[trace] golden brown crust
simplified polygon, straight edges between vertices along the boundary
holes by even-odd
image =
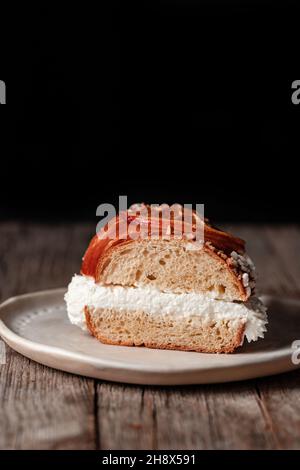
[[[93,237],[84,256],[81,269],[81,274],[94,277],[96,281],[100,277],[102,266],[105,264],[103,260],[108,258],[111,252],[121,246],[136,241],[131,238],[126,229],[135,218],[134,216],[126,212],[120,214],[114,219],[109,224],[108,230],[104,237],[104,230]],[[204,238],[205,243],[210,245],[220,256],[230,256],[231,252],[235,251],[239,253],[244,253],[245,249],[245,242],[241,239],[229,233],[220,230],[210,225],[207,220],[203,220]],[[152,217],[150,221],[146,220],[146,226],[150,237],[151,227],[157,226],[161,237],[163,237],[162,228],[162,218]],[[117,236],[114,239],[110,238],[113,231],[115,231]],[[194,225],[189,226],[192,234],[195,226]],[[174,228],[171,222],[170,226],[172,231]]]

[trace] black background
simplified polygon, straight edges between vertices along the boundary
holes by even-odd
[[[28,5],[8,11],[1,32],[1,55],[0,76],[7,84],[7,105],[0,108],[1,165],[0,218],[56,220],[95,219],[95,208],[102,202],[116,203],[119,194],[127,194],[129,201],[199,203],[206,203],[206,215],[218,220],[243,221],[299,221],[299,169],[300,106],[291,103],[291,83],[298,78],[300,8],[292,1],[168,0],[162,1],[121,2],[111,1],[94,9],[86,5],[65,7]]]

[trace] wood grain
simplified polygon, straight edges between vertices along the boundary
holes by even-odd
[[[94,410],[95,410],[94,382],[90,379],[84,379],[47,368],[25,358],[6,347],[6,364],[0,367],[0,398],[1,402],[0,413],[0,449],[93,449],[96,445],[95,433],[96,423]],[[1,300],[13,295],[47,288],[63,286],[76,269],[86,242],[85,237],[89,228],[84,227],[44,226],[34,225],[30,227],[23,224],[10,223],[1,225],[0,236],[1,255],[0,260],[0,278]]]
[[[156,447],[155,441],[156,437],[155,429],[153,399],[151,392],[147,391],[142,387],[128,385],[101,383],[97,383],[98,403],[99,442],[99,448],[104,449],[150,449]]]
[[[158,394],[155,402],[156,406],[157,431],[160,448],[172,448],[174,432],[179,438],[177,444],[181,450],[193,448],[200,449],[259,449],[272,448],[275,444],[273,436],[266,434],[266,426],[257,399],[256,391],[252,383],[243,383],[207,386],[198,386],[175,390],[169,397],[168,389]],[[241,427],[241,422],[248,424]]]
[[[25,358],[6,347],[6,363],[0,366],[0,448],[5,449],[246,449],[300,449],[300,372],[295,372],[278,376],[232,384],[180,387],[145,387],[108,383],[86,379],[44,367]],[[74,272],[78,272],[81,258],[95,227],[87,224],[48,224],[7,222],[0,225],[0,300],[22,293],[67,285]],[[226,225],[227,229],[247,240],[249,252],[255,261],[260,278],[260,292],[300,297],[300,226]]]
[[[96,445],[95,438],[94,399],[94,388],[92,380],[84,379],[46,368],[23,357],[9,349],[7,355],[7,364],[0,367],[0,394],[1,398],[0,421],[1,425],[0,440],[0,449],[94,449]]]
[[[295,450],[300,448],[300,401],[299,397],[300,383],[300,373],[298,371],[287,374],[283,374],[276,377],[270,377],[259,380],[257,384],[263,407],[264,414],[266,415],[266,420],[269,424],[269,431],[276,436],[277,445],[279,449],[288,449]]]

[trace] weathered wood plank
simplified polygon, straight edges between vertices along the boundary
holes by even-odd
[[[186,449],[229,449],[300,448],[299,415],[299,372],[237,384],[167,388],[143,387],[103,383],[81,378],[49,369],[26,359],[7,348],[7,364],[0,367],[0,421],[6,433],[0,433],[0,448],[94,448],[98,446],[105,449],[171,448]],[[95,226],[83,224],[23,224],[10,222],[0,225],[0,300],[19,293],[66,285],[74,272],[78,272],[81,257]],[[260,292],[299,295],[299,227],[238,225],[231,230],[247,240],[249,251],[256,263],[260,277]]]
[[[269,425],[269,427],[276,436],[279,449],[300,449],[300,371],[294,372],[257,380],[257,388],[260,398],[263,412]],[[274,254],[273,256],[276,261],[278,271],[281,276],[280,282],[277,283],[278,293],[289,296],[296,297],[300,297],[300,228],[297,226],[279,226],[273,227],[267,226],[265,229],[265,235],[269,243]]]
[[[270,226],[251,226],[235,226],[235,231],[247,241],[248,251],[255,261],[259,277],[259,292],[278,295],[295,296],[300,297],[300,230],[299,226],[284,226],[280,225]],[[300,395],[300,370],[292,373],[257,380],[257,397],[265,422],[267,435],[272,435],[277,448],[286,449],[300,449],[300,437],[299,422],[300,416],[298,395]]]
[[[155,423],[153,403],[153,398],[150,392],[146,390],[144,391],[143,387],[117,384],[101,383],[97,382],[98,402],[99,443],[100,449],[151,449],[155,447]]]
[[[264,413],[269,424],[269,431],[276,435],[277,443],[279,449],[285,449],[300,450],[300,374],[298,370],[294,372],[257,380],[257,384]]]
[[[93,380],[84,379],[48,368],[31,361],[7,348],[7,364],[0,366],[0,398],[1,402],[0,413],[1,430],[0,435],[0,449],[95,449],[95,435],[94,404],[95,400]]]
[[[290,226],[266,227],[266,235],[268,240],[274,251],[274,256],[277,261],[280,273],[284,273],[284,277],[289,284],[288,285],[285,293],[290,296],[299,297],[300,295],[300,226],[291,225]]]
[[[232,231],[247,241],[247,251],[254,261],[257,269],[258,279],[258,290],[259,294],[263,293],[268,294],[279,295],[283,294],[290,295],[294,292],[294,287],[291,287],[291,278],[288,269],[283,265],[279,256],[270,238],[268,231],[268,227],[263,225],[237,225],[232,228]],[[274,226],[273,230],[276,238],[280,236],[280,226]],[[284,251],[289,251],[291,247],[287,239],[287,245]],[[230,225],[225,227],[230,229]]]
[[[92,225],[84,224],[66,224],[52,225],[13,223],[2,223],[0,231],[0,301],[10,296],[27,292],[64,286],[68,284],[72,275],[80,270],[80,262],[89,240],[95,229]]]
[[[168,388],[138,387],[125,386],[116,384],[98,384],[98,417],[100,433],[99,440],[99,447],[103,449],[236,449],[269,449],[277,447],[276,437],[268,429],[264,416],[261,410],[260,401],[253,382],[222,385]]]
[[[0,365],[0,421],[1,425],[0,440],[0,449],[93,449],[96,445],[95,434],[96,434],[94,381],[66,374],[40,365],[18,354],[6,346],[6,365]],[[77,269],[76,264],[80,261],[88,236],[86,227],[30,225],[15,223],[1,224],[0,233],[0,294],[1,300],[16,294],[66,285],[71,275]]]
[[[249,247],[253,252],[260,275],[260,285],[263,292],[296,297],[300,297],[300,230],[298,226],[287,226],[277,225],[275,226],[260,226],[256,232],[258,237],[251,237],[251,230],[253,234],[255,230],[244,227],[245,238],[249,241]],[[300,406],[299,402],[300,388],[300,370],[292,373],[257,380],[257,390],[262,411],[265,419],[268,432],[274,435],[278,449],[300,449]]]
[[[244,383],[226,384],[207,386],[198,386],[182,388],[178,387],[170,393],[170,389],[164,389],[160,391],[154,391],[154,401],[156,421],[158,448],[163,449],[264,449],[275,447],[275,442],[272,435],[266,434],[266,426],[258,404],[256,392],[252,382]],[[242,427],[241,423],[246,423]]]

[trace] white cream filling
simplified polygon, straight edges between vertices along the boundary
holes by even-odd
[[[106,286],[95,283],[93,278],[79,275],[75,275],[70,283],[65,297],[69,319],[74,324],[85,330],[86,326],[84,311],[84,306],[91,306],[95,308],[116,308],[120,310],[141,310],[150,314],[171,315],[182,317],[200,315],[208,320],[220,320],[224,318],[239,322],[244,321],[246,325],[245,334],[248,341],[254,341],[263,336],[266,329],[267,320],[266,309],[258,298],[253,297],[246,302],[231,302],[213,299],[210,295],[191,293],[178,294],[167,292],[162,292],[155,288],[145,286],[139,287]]]

